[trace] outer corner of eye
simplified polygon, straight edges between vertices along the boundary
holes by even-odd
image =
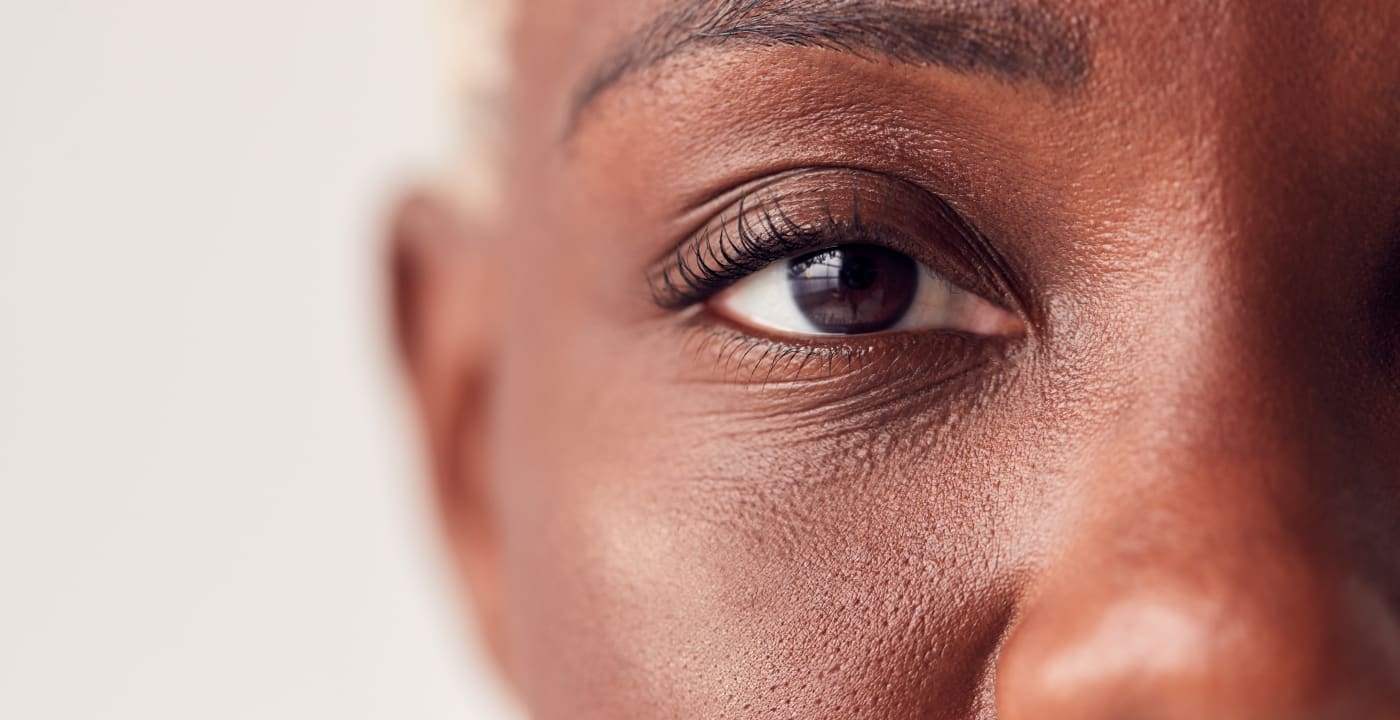
[[[964,296],[962,308],[957,311],[955,321],[946,328],[981,336],[994,337],[1017,338],[1025,335],[1027,330],[1025,322],[1015,314],[979,296],[960,290]]]
[[[771,332],[793,335],[858,335],[892,331],[944,330],[988,337],[1019,337],[1027,331],[1021,318],[978,295],[957,286],[924,265],[903,254],[880,246],[853,245],[837,247],[771,264],[710,299],[710,309],[736,323]]]

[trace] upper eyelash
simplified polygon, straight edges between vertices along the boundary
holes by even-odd
[[[757,220],[762,230],[755,231],[741,200],[734,217],[719,224],[718,228],[707,228],[700,236],[677,247],[673,257],[651,277],[653,295],[659,305],[668,309],[680,309],[702,301],[746,276],[804,247],[801,240],[793,236],[800,227],[779,208],[764,210]]]
[[[805,250],[814,250],[824,246],[864,242],[883,233],[883,223],[872,224],[862,218],[857,205],[848,221],[837,220],[829,205],[823,205],[822,214],[815,225],[804,225],[794,220],[779,206],[764,208],[756,218],[749,218],[741,200],[733,218],[679,246],[672,257],[660,268],[652,272],[649,277],[654,301],[664,309],[679,310],[704,301],[742,279],[778,261]]]

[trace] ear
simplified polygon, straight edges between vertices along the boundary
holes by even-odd
[[[454,565],[469,590],[483,638],[499,669],[506,671],[503,649],[503,595],[490,484],[487,442],[492,366],[496,348],[494,261],[483,227],[474,226],[453,202],[440,194],[414,193],[401,201],[392,216],[388,236],[388,265],[395,336],[403,368],[411,384],[431,464],[436,504]]]

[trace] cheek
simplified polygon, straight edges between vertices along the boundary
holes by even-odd
[[[504,364],[497,462],[517,676],[542,717],[579,717],[579,708],[596,708],[596,716],[711,717],[776,709],[799,716],[907,717],[974,704],[1013,601],[1004,566],[1009,553],[1005,482],[994,488],[985,478],[1019,476],[986,453],[998,428],[958,422],[958,433],[947,430],[946,419],[903,410],[898,416],[848,417],[838,428],[818,417],[799,420],[784,411],[758,412],[752,390],[676,380],[659,366],[686,362],[680,354],[578,313],[567,322],[518,325]]]

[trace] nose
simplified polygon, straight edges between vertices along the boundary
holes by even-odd
[[[1008,720],[1104,719],[1363,720],[1400,717],[1395,685],[1396,633],[1380,603],[1363,589],[1345,583],[1314,593],[1291,593],[1257,583],[1254,599],[1207,586],[1192,589],[1131,582],[1106,594],[1090,588],[1067,588],[1037,608],[1024,621],[1002,656],[996,694],[1000,716]]]
[[[1120,493],[1087,504],[1067,542],[1046,560],[999,657],[996,678],[996,703],[1002,720],[1265,720],[1364,720],[1400,717],[1400,632],[1385,598],[1336,552],[1337,544],[1315,517],[1321,510],[1306,490],[1298,460],[1249,460],[1199,452],[1188,464],[1135,473],[1153,482],[1131,485],[1138,502]],[[1121,466],[1092,474],[1088,486],[1131,477]]]

